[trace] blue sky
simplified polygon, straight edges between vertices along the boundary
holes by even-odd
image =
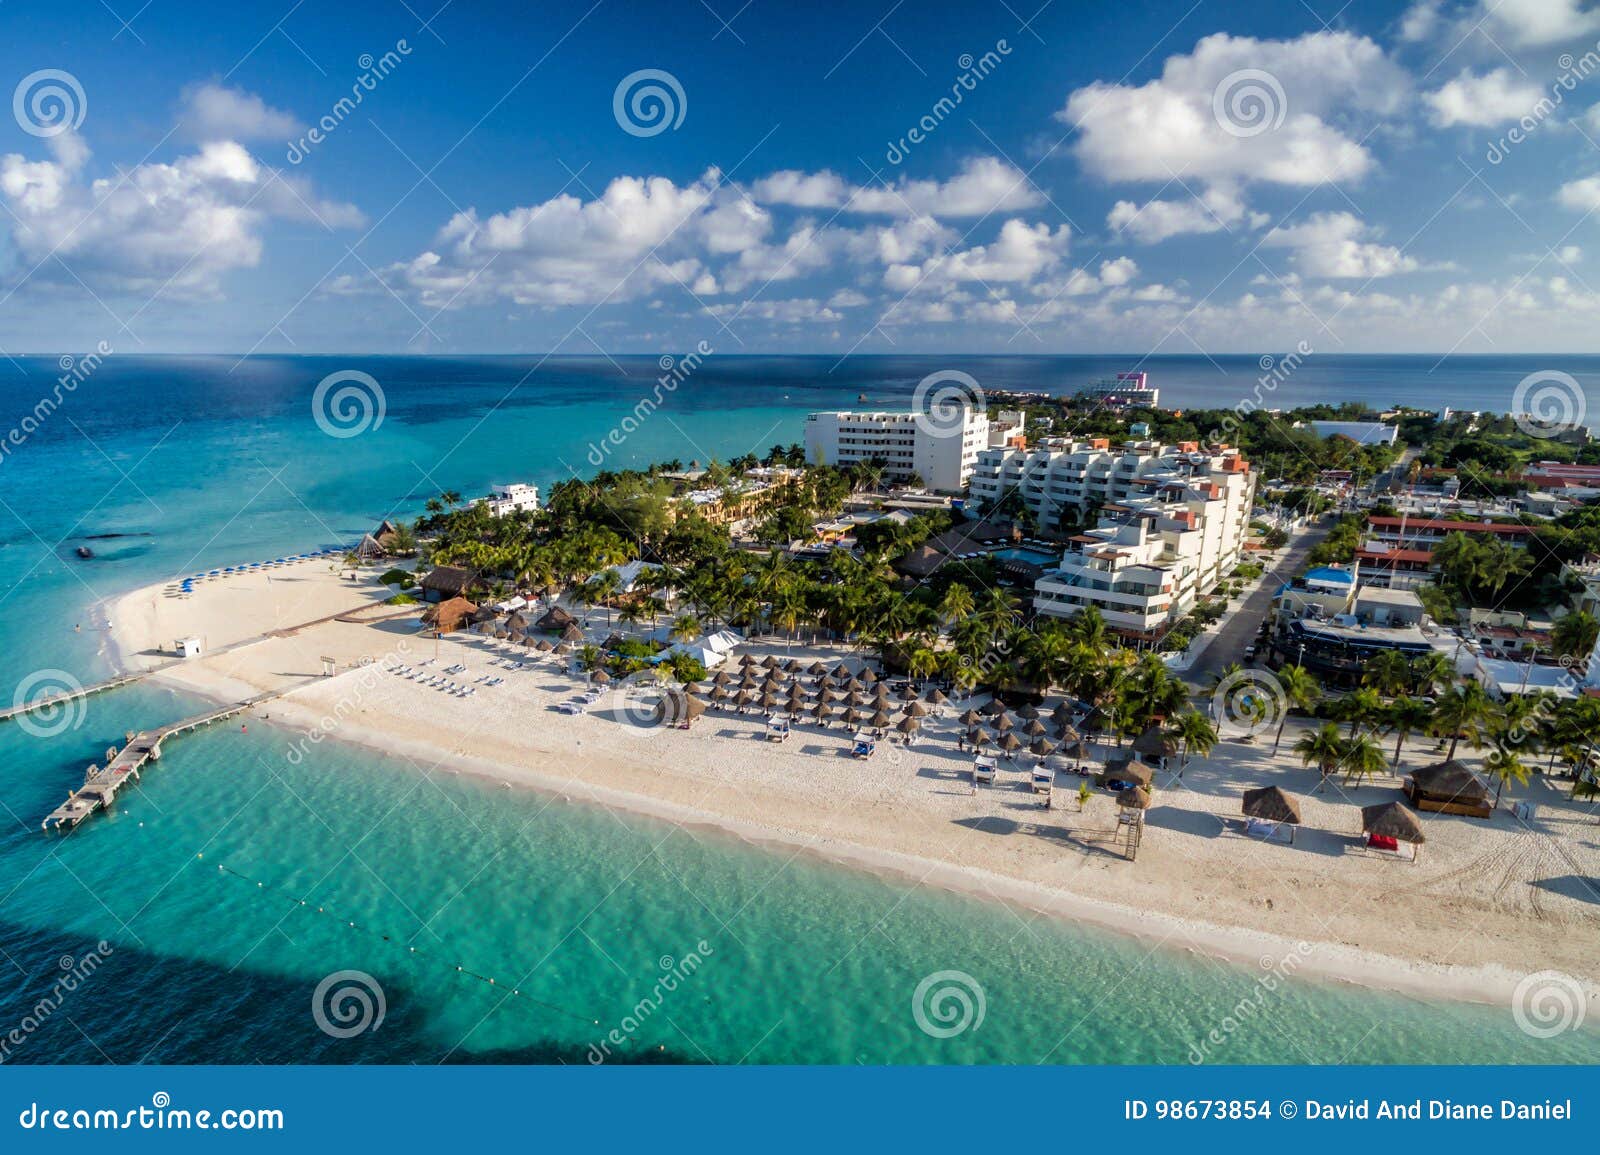
[[[650,352],[705,343],[720,352],[1132,352],[1595,351],[1600,288],[1600,7],[1582,0],[1477,0],[1085,5],[1037,0],[780,4],[772,0],[497,4],[411,0],[330,5],[236,2],[218,22],[212,8],[170,0],[51,3],[10,0],[0,8],[0,88],[13,92],[13,116],[0,118],[0,345],[9,354],[108,346],[120,352]],[[669,124],[629,108],[641,85],[666,95]]]

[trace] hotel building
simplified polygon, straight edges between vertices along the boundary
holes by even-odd
[[[1172,448],[1129,447],[1095,482],[1095,494],[1103,490],[1112,496],[1101,505],[1099,525],[1073,537],[1057,569],[1046,573],[1035,583],[1034,607],[1040,615],[1073,617],[1087,606],[1095,605],[1113,631],[1138,640],[1154,640],[1239,564],[1248,534],[1256,477],[1237,450],[1207,453],[1191,442]],[[1093,463],[1108,449],[1089,450]]]
[[[903,482],[917,475],[929,491],[957,494],[967,487],[980,451],[993,444],[1021,443],[1022,413],[1005,411],[992,420],[981,410],[966,408],[960,427],[943,427],[942,419],[911,412],[815,412],[808,415],[805,438],[810,463],[840,467],[876,460],[884,464],[886,477]]]

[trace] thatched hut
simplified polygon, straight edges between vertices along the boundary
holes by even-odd
[[[1362,826],[1368,848],[1393,852],[1397,851],[1399,842],[1412,845],[1412,859],[1416,859],[1421,844],[1426,840],[1419,820],[1415,814],[1398,801],[1362,807]]]
[[[422,578],[418,586],[425,601],[432,603],[440,603],[463,597],[475,578],[473,572],[462,567],[438,565]]]
[[[1132,758],[1124,757],[1106,763],[1095,779],[1098,785],[1105,786],[1112,782],[1117,781],[1148,787],[1154,780],[1155,770],[1147,764]]]
[[[1242,800],[1242,812],[1249,820],[1249,828],[1254,832],[1260,832],[1270,836],[1283,826],[1289,827],[1289,842],[1293,842],[1294,828],[1303,822],[1298,801],[1276,785],[1257,788],[1245,791]]]
[[[1413,772],[1405,787],[1406,795],[1418,810],[1487,818],[1492,815],[1493,807],[1490,793],[1484,782],[1465,765],[1454,759],[1421,768]]]
[[[1134,786],[1117,792],[1115,799],[1119,807],[1125,809],[1143,811],[1149,808],[1152,798],[1151,792],[1143,786]]]
[[[1154,763],[1164,769],[1168,760],[1178,754],[1178,743],[1158,727],[1152,726],[1143,731],[1132,743],[1132,751],[1143,760]]]
[[[478,606],[464,598],[457,597],[428,607],[423,613],[423,622],[438,634],[445,634],[453,632],[468,622]]]
[[[576,620],[570,613],[560,606],[554,606],[538,619],[534,626],[538,630],[551,633],[561,633],[569,626],[576,624]]]

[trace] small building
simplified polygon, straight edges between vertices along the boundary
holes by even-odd
[[[1354,601],[1354,612],[1358,620],[1377,626],[1420,626],[1425,611],[1419,596],[1413,590],[1364,586],[1357,591]]]
[[[1451,760],[1420,768],[1406,781],[1404,789],[1408,798],[1418,810],[1485,818],[1490,817],[1493,809],[1488,790],[1483,782],[1462,762]]]
[[[439,603],[464,596],[476,577],[471,571],[461,567],[441,565],[433,568],[419,583],[424,600],[430,603]]]
[[[431,606],[423,614],[423,623],[441,635],[453,632],[470,623],[478,608],[473,602],[461,597],[456,597]]]
[[[483,502],[493,516],[499,518],[518,511],[537,511],[539,507],[539,491],[535,485],[522,483],[492,484],[490,494]]]
[[[181,658],[187,659],[201,656],[203,652],[202,639],[198,636],[191,636],[175,640],[173,647],[175,653]]]

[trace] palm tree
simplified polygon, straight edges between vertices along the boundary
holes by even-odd
[[[1552,647],[1557,657],[1565,657],[1582,660],[1588,658],[1600,637],[1600,621],[1587,611],[1577,611],[1564,615],[1552,628]]]
[[[1497,779],[1497,783],[1494,804],[1497,809],[1505,785],[1512,781],[1524,786],[1530,779],[1530,768],[1520,760],[1520,747],[1513,743],[1505,743],[1497,737],[1485,762],[1486,770]]]
[[[1359,784],[1360,779],[1384,773],[1388,768],[1388,758],[1372,734],[1363,734],[1345,742],[1339,759],[1344,768],[1347,781],[1353,784]]]
[[[1173,733],[1182,743],[1182,755],[1179,773],[1180,780],[1193,752],[1206,758],[1218,742],[1218,733],[1211,721],[1198,711],[1190,709],[1178,715],[1173,724]]]
[[[1434,710],[1434,729],[1440,736],[1449,735],[1450,741],[1447,760],[1454,760],[1459,740],[1466,738],[1475,750],[1482,747],[1487,723],[1493,712],[1493,705],[1482,685],[1477,680],[1470,680],[1460,685],[1453,687],[1439,697]]]
[[[1290,710],[1297,708],[1303,711],[1309,711],[1320,696],[1321,688],[1314,676],[1301,665],[1291,664],[1285,666],[1277,672],[1276,677],[1285,701],[1285,706],[1280,717],[1273,748],[1274,755],[1278,752]]]
[[[1370,727],[1381,715],[1383,703],[1377,691],[1369,687],[1363,687],[1333,701],[1330,705],[1330,713],[1336,720],[1349,723],[1350,728],[1348,737],[1353,740],[1360,729]]]
[[[691,613],[680,614],[673,622],[669,634],[671,639],[678,642],[685,642],[692,641],[700,635],[701,627],[699,619]]]
[[[1412,733],[1426,729],[1433,716],[1433,708],[1426,703],[1402,694],[1389,703],[1384,713],[1384,723],[1387,729],[1396,735],[1392,766],[1398,768],[1404,743]]]
[[[940,605],[941,616],[948,622],[956,622],[971,616],[975,608],[975,604],[970,588],[958,582],[953,582],[946,591]]]
[[[1431,696],[1437,689],[1449,686],[1455,682],[1456,673],[1452,659],[1442,652],[1436,650],[1411,660],[1411,671],[1415,692],[1420,695]]]
[[[1371,687],[1384,697],[1391,698],[1408,691],[1414,677],[1411,666],[1403,654],[1396,650],[1386,649],[1375,655],[1365,663],[1362,682]]]
[[[602,653],[598,646],[591,644],[585,644],[578,652],[576,656],[579,667],[587,673],[591,673],[600,666],[602,659]]]
[[[919,680],[925,680],[937,672],[940,667],[940,661],[938,653],[933,649],[926,647],[920,647],[912,652],[908,660],[908,668],[911,675]]]
[[[1315,730],[1307,732],[1296,742],[1294,750],[1304,766],[1317,765],[1321,776],[1319,791],[1328,777],[1335,771],[1345,751],[1345,742],[1334,722],[1326,722]]]

